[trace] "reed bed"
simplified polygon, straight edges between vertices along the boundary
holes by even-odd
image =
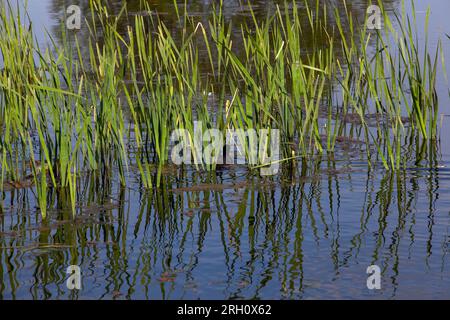
[[[326,153],[333,154],[339,141],[360,139],[365,143],[362,151],[369,168],[380,164],[389,171],[404,168],[410,159],[403,154],[405,141],[434,141],[438,139],[438,96],[436,90],[436,75],[440,64],[444,65],[440,44],[431,52],[426,41],[420,49],[417,34],[415,16],[410,17],[404,9],[393,17],[383,11],[383,30],[367,30],[364,21],[356,21],[350,11],[340,12],[318,2],[304,1],[301,6],[278,7],[275,15],[259,22],[249,5],[253,23],[240,26],[239,38],[244,54],[237,54],[232,38],[232,25],[225,22],[221,4],[217,5],[207,25],[198,22],[179,6],[176,12],[183,34],[174,35],[158,16],[143,14],[151,9],[143,3],[142,14],[130,15],[125,5],[119,15],[111,15],[104,1],[90,0],[91,17],[85,20],[90,34],[81,45],[76,35],[62,28],[59,41],[49,37],[52,47],[43,49],[36,42],[32,28],[21,21],[23,13],[5,4],[0,5],[0,56],[3,63],[0,73],[0,144],[1,162],[0,189],[7,183],[21,185],[25,176],[34,183],[41,214],[45,217],[51,189],[69,199],[70,209],[76,214],[78,176],[86,172],[107,176],[117,172],[122,186],[128,184],[127,175],[131,167],[136,169],[145,188],[159,187],[164,166],[170,162],[170,135],[176,129],[187,129],[191,143],[195,134],[194,121],[202,122],[204,129],[216,128],[225,133],[230,129],[280,129],[282,163],[293,165],[298,160]],[[192,154],[198,170],[216,171],[217,163],[204,164],[194,149]],[[206,51],[210,66],[207,75],[200,70],[200,49]],[[252,139],[240,135],[245,144],[244,157],[251,157]],[[304,34],[312,34],[323,41],[304,44]],[[126,32],[120,32],[119,24],[125,19],[127,24]],[[261,165],[248,166],[252,172]],[[369,123],[370,117],[376,119],[375,125]]]

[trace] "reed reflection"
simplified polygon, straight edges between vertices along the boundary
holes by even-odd
[[[419,275],[430,270],[443,275],[446,271],[445,259],[448,236],[449,216],[441,209],[448,200],[440,192],[443,183],[448,188],[448,172],[437,169],[409,170],[394,172],[368,171],[351,162],[337,162],[329,158],[300,162],[294,172],[287,170],[274,181],[249,177],[238,168],[222,177],[183,170],[164,176],[161,188],[149,193],[141,191],[138,184],[132,189],[121,189],[117,181],[88,176],[78,190],[85,200],[79,207],[81,214],[73,221],[66,198],[55,191],[50,194],[55,208],[47,222],[42,223],[28,190],[22,191],[17,195],[7,194],[5,201],[14,196],[14,207],[3,206],[0,225],[0,298],[30,297],[35,299],[82,298],[122,299],[137,298],[151,299],[198,298],[298,298],[319,297],[370,297],[370,293],[356,285],[359,279],[364,282],[364,265],[377,264],[382,267],[384,282],[380,295],[386,297],[402,297],[411,284],[403,278],[403,274],[414,274],[416,283],[434,287],[437,293],[447,280],[438,281],[431,275],[428,279]],[[67,290],[65,267],[79,264],[83,271],[83,288],[79,293]]]

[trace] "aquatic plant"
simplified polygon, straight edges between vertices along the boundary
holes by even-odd
[[[281,130],[282,163],[291,165],[300,159],[336,151],[338,143],[359,141],[369,167],[380,163],[387,169],[399,169],[407,164],[409,158],[403,157],[404,141],[416,136],[420,142],[438,139],[438,96],[436,92],[436,77],[441,51],[441,44],[432,52],[427,41],[420,51],[414,14],[412,22],[404,9],[392,19],[383,9],[383,30],[369,31],[364,21],[356,21],[345,5],[345,12],[334,11],[317,1],[312,6],[308,1],[276,8],[276,14],[260,22],[248,4],[253,23],[240,25],[240,35],[231,35],[232,25],[225,22],[221,3],[215,7],[207,25],[197,21],[175,4],[176,14],[183,31],[176,37],[158,16],[140,14],[130,15],[125,4],[118,15],[110,15],[104,1],[90,0],[91,20],[87,19],[88,35],[81,44],[77,36],[62,28],[59,42],[50,37],[51,46],[43,51],[34,38],[32,26],[24,26],[23,13],[4,3],[0,6],[0,56],[3,62],[0,72],[0,141],[1,165],[0,188],[6,183],[20,184],[24,177],[33,177],[40,209],[45,218],[48,205],[48,190],[54,188],[63,194],[68,190],[72,214],[77,214],[77,178],[85,171],[108,177],[117,170],[121,185],[126,186],[129,167],[136,168],[144,187],[149,189],[160,186],[163,167],[169,163],[170,133],[176,129],[187,129],[197,170],[215,171],[218,164],[204,164],[194,145],[195,121],[203,122],[204,129],[217,128],[225,134],[229,129],[256,130],[272,128]],[[241,135],[242,154],[253,164],[252,137]],[[206,74],[200,66],[200,50],[206,53],[209,65]],[[243,49],[238,53],[232,37],[238,37]],[[128,20],[126,31],[121,33],[119,26],[123,18]],[[303,38],[310,33],[314,40],[306,46]],[[142,2],[142,12],[151,12],[148,4]],[[266,164],[250,165],[250,172]]]

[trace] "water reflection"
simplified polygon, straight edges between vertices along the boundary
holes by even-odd
[[[237,168],[220,176],[209,176],[201,173],[176,171],[164,177],[163,187],[150,193],[141,192],[138,183],[127,189],[121,189],[116,182],[91,176],[81,183],[78,191],[84,198],[80,216],[73,220],[64,194],[52,194],[54,209],[48,222],[41,221],[29,190],[7,194],[0,218],[0,298],[68,299],[87,298],[117,299],[232,298],[393,298],[450,298],[448,254],[450,218],[447,209],[450,203],[446,190],[450,187],[450,170],[429,163],[422,168],[397,172],[367,171],[364,163],[337,161],[325,158],[301,163],[294,173],[286,172],[275,181],[262,181],[247,176],[245,171]],[[83,287],[80,293],[66,289],[66,267],[73,264],[80,265],[83,272]],[[380,265],[383,273],[382,291],[367,291],[365,268],[372,264]]]

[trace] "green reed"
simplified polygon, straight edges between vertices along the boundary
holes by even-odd
[[[372,166],[379,160],[386,169],[399,169],[409,161],[403,155],[403,141],[416,136],[422,141],[437,140],[438,106],[436,81],[441,45],[431,52],[427,41],[419,48],[415,16],[410,20],[405,9],[393,19],[384,11],[382,30],[368,30],[365,21],[357,21],[346,5],[344,12],[335,11],[317,1],[311,5],[307,0],[299,7],[295,2],[291,9],[277,7],[276,14],[259,22],[250,5],[251,23],[240,26],[240,34],[232,35],[232,25],[225,22],[221,3],[215,7],[207,25],[200,23],[176,6],[176,13],[182,32],[176,36],[157,15],[129,15],[125,5],[118,15],[111,15],[104,1],[90,0],[91,20],[86,20],[88,35],[81,45],[78,36],[62,28],[59,42],[48,36],[52,45],[44,50],[37,45],[31,26],[23,26],[23,13],[6,5],[0,6],[0,53],[4,67],[0,71],[1,189],[5,181],[19,181],[28,174],[32,174],[42,215],[46,216],[48,190],[54,188],[70,195],[72,214],[77,212],[77,179],[82,172],[94,172],[104,177],[118,171],[121,185],[125,187],[130,166],[137,169],[144,187],[149,189],[160,185],[163,166],[170,162],[170,136],[174,129],[186,129],[197,169],[215,171],[216,164],[202,164],[202,156],[194,146],[196,130],[194,121],[202,122],[203,129],[216,128],[225,134],[230,129],[254,130],[255,135],[238,134],[244,148],[243,153],[254,170],[266,164],[253,151],[259,129],[280,129],[282,162],[291,162],[325,152],[334,154],[340,141],[347,139],[363,139],[368,165]],[[200,50],[206,52],[207,66],[201,65]],[[126,18],[128,27],[122,33],[119,27]],[[142,3],[142,11],[151,12],[148,4]],[[377,119],[375,126],[369,123],[369,116]],[[307,35],[312,35],[312,41],[305,43]],[[428,30],[429,12],[426,18],[426,34]],[[236,37],[242,48],[236,48]]]

